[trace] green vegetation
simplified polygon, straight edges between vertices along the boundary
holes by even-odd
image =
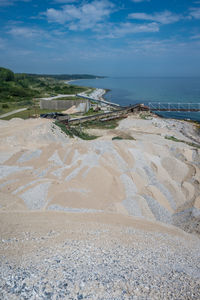
[[[80,87],[72,85],[68,85],[61,81],[56,80],[51,78],[45,78],[37,76],[33,76],[25,74],[15,74],[8,70],[6,74],[6,69],[0,68],[0,102],[18,102],[26,100],[31,100],[34,98],[36,98],[48,96],[52,96],[60,94],[76,94],[87,90],[87,88]],[[10,75],[13,74],[13,76]]]
[[[68,80],[92,78],[96,78],[96,76],[88,75],[46,75],[24,74],[14,74],[11,70],[4,68],[0,67],[0,114],[6,113],[12,110],[18,109],[23,107],[27,107],[35,105],[36,101],[35,99],[43,97],[55,96],[59,94],[75,94],[83,92],[88,90],[88,88],[67,84],[62,80]],[[70,98],[62,98],[62,100],[70,100]],[[79,99],[78,97],[72,99]]]
[[[200,145],[199,145],[195,143],[189,142],[175,138],[174,136],[165,136],[165,139],[171,140],[171,141],[184,143],[188,145],[196,148],[200,148]]]
[[[88,79],[104,78],[106,77],[93,75],[85,74],[66,74],[56,75],[40,74],[41,75],[37,74],[27,74],[28,76],[37,77],[50,78],[58,80],[71,80]]]
[[[80,100],[84,101],[86,99],[75,96],[69,97],[71,96],[68,97],[61,97],[54,99],[57,100],[61,101],[66,100],[64,101],[69,100],[71,101],[72,100]]]
[[[85,114],[84,112],[84,116],[97,115],[95,114],[102,113],[102,111],[97,112],[96,110],[95,112],[93,108],[90,108]]]
[[[9,105],[7,104],[2,104],[2,108],[5,109],[9,109]]]
[[[58,121],[55,121],[55,125],[59,126],[63,132],[64,132],[69,136],[72,138],[75,136],[76,136],[84,140],[92,140],[98,138],[98,136],[93,135],[89,135],[89,134],[85,132],[83,128],[88,129],[94,128],[99,129],[113,129],[118,126],[118,122],[115,120],[111,120],[107,121],[103,121],[105,122],[97,121],[83,122],[80,127],[80,124],[75,125],[72,127],[66,127],[66,125]],[[135,140],[133,137],[128,134],[122,132],[120,136],[116,136],[111,139],[113,140]]]
[[[0,81],[7,81],[5,82],[9,81],[13,81],[14,79],[14,74],[11,70],[4,68],[0,67]]]
[[[165,136],[165,140],[166,139],[176,142],[185,142],[185,141],[178,139],[173,136]]]
[[[85,128],[90,129],[88,128],[99,129],[115,129],[118,125],[118,121],[121,119],[116,119],[118,120],[114,120],[102,121],[98,120],[90,121],[82,123],[82,126]]]
[[[134,140],[136,139],[131,136],[127,134],[123,134],[122,136],[116,136],[111,139],[114,140]]]
[[[6,117],[2,118],[2,120],[9,120],[13,118],[18,118],[27,119],[37,117],[41,116],[39,115],[42,114],[49,113],[52,111],[50,110],[37,108],[31,107],[27,109],[27,110],[16,113]],[[61,112],[61,110],[54,110],[54,112]]]
[[[76,125],[76,127],[73,127],[67,128],[66,125],[58,121],[54,121],[56,122],[54,124],[58,126],[60,129],[70,137],[73,138],[75,136],[76,136],[84,140],[92,140],[98,138],[98,136],[92,135],[90,135],[85,132],[80,128],[79,129]]]
[[[0,103],[0,114],[8,113],[9,112],[15,110],[20,109],[25,107],[28,108],[32,106],[33,106],[33,101],[28,100],[26,101],[16,102],[4,103]],[[39,106],[38,107],[39,109]]]
[[[124,139],[120,136],[116,136],[111,139],[113,140],[122,140]]]
[[[148,112],[149,113],[140,113],[140,115],[139,115],[141,119],[145,120],[149,120],[152,119],[152,115]]]

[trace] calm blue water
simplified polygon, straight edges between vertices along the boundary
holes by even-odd
[[[173,103],[200,103],[200,78],[102,78],[104,79],[84,80],[75,81],[74,84],[91,87],[110,89],[111,91],[107,93],[104,97],[106,99],[124,106],[131,104],[140,103],[156,102]],[[200,122],[200,112],[197,113],[167,112],[162,114],[163,116],[173,118],[184,119],[188,119],[195,120]]]

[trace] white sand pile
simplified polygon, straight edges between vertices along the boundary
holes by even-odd
[[[107,132],[99,140],[87,141],[68,139],[50,120],[32,120],[26,121],[17,119],[9,122],[0,122],[3,129],[1,136],[1,149],[2,155],[1,180],[2,192],[6,194],[15,195],[24,202],[25,209],[38,210],[43,209],[47,210],[91,212],[90,211],[119,213],[163,222],[169,224],[176,224],[180,211],[186,214],[189,210],[192,215],[198,215],[198,204],[193,205],[200,194],[199,184],[200,180],[200,170],[195,158],[199,157],[200,150],[182,143],[176,143],[164,138],[164,134],[177,135],[177,130],[173,132],[174,126],[168,122],[167,128],[164,120],[137,120],[129,118],[120,123],[115,133],[129,132],[137,141],[112,141],[111,137],[115,131]],[[2,202],[1,209],[6,211],[10,209],[10,203]],[[185,138],[182,133],[178,133],[181,138]],[[18,207],[17,200],[14,206]]]
[[[30,149],[37,149],[44,145],[48,145],[51,143],[60,143],[65,142],[67,143],[69,139],[66,135],[61,132],[61,130],[50,121],[45,119],[36,119],[24,120],[18,118],[8,121],[1,121],[0,125],[3,130],[1,130],[1,136],[0,134],[1,142],[0,147],[1,151],[8,152],[12,151],[16,152],[17,150]]]
[[[74,105],[68,109],[64,111],[62,111],[62,113],[67,114],[74,114],[78,112],[77,107]]]

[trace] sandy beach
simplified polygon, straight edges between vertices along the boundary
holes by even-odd
[[[95,100],[104,100],[103,95],[105,95],[106,91],[105,89],[101,89],[97,88],[93,90],[89,89],[88,90],[88,91],[80,93],[79,95],[85,97],[89,97]]]
[[[119,122],[118,128],[110,130],[88,129],[89,133],[99,135],[98,139],[91,141],[84,141],[77,138],[71,139],[67,136],[50,120],[41,119],[0,121],[1,133],[0,155],[1,161],[0,234],[1,271],[0,294],[1,299],[76,299],[198,299],[200,276],[199,264],[200,246],[199,233],[200,203],[200,140],[196,125],[188,122],[152,117],[146,120],[135,114]],[[112,140],[113,137],[128,135],[135,139]],[[168,138],[173,136],[177,141]]]

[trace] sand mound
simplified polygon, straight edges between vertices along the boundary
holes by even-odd
[[[151,127],[149,121],[139,120],[133,125],[133,119],[127,119],[119,124],[122,132],[124,127],[129,126],[129,134],[135,137],[136,141],[123,140],[119,141],[112,141],[110,133],[106,136],[94,141],[85,141],[69,139],[50,120],[13,120],[9,122],[1,122],[4,129],[1,134],[1,142],[2,159],[1,178],[2,192],[16,195],[19,203],[18,208],[23,203],[27,209],[32,210],[62,211],[69,212],[109,212],[155,220],[169,224],[173,224],[173,216],[180,212],[186,203],[190,203],[191,210],[200,192],[199,185],[195,184],[200,174],[195,162],[191,161],[194,151],[191,147],[182,143],[175,143],[165,139],[153,130],[150,135]],[[142,124],[148,127],[148,131],[142,132]],[[195,203],[195,212],[200,208]],[[3,209],[9,210],[9,206]],[[113,130],[112,135],[116,135]]]
[[[78,111],[75,105],[74,105],[68,109],[64,111],[62,111],[62,113],[67,114],[74,114],[78,112]]]
[[[61,131],[58,127],[54,125],[52,121],[43,119],[36,119],[24,120],[16,118],[9,121],[5,121],[1,122],[0,126],[2,126],[3,130],[0,137],[1,139],[1,149],[11,150],[15,150],[11,148],[20,149],[25,148],[36,149],[43,145],[47,145],[51,143],[58,143],[67,142],[68,138]]]

